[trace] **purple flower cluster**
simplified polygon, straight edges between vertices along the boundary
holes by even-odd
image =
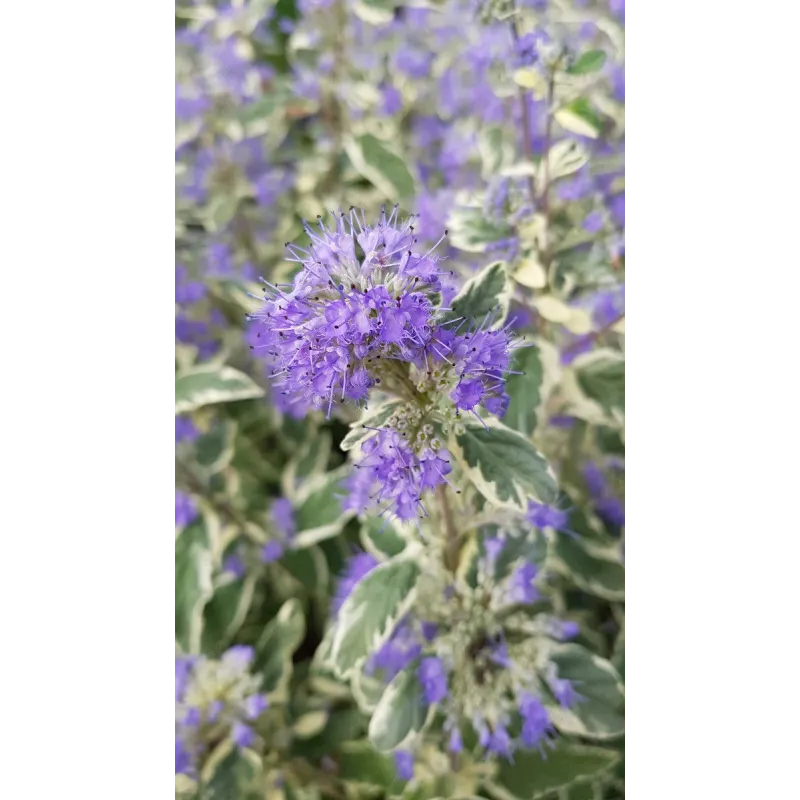
[[[424,512],[421,499],[423,492],[446,482],[446,476],[451,470],[448,452],[443,449],[435,450],[427,448],[418,456],[397,431],[383,429],[362,445],[363,460],[355,466],[355,470],[348,483],[349,494],[345,501],[345,509],[360,511],[369,506],[384,503],[403,521],[414,519],[420,509]]]
[[[238,645],[232,647],[217,661],[201,656],[176,656],[175,665],[176,725],[175,772],[194,776],[200,768],[209,748],[228,735],[236,747],[250,747],[256,739],[252,725],[268,707],[266,697],[258,691],[260,679],[248,673],[255,653],[252,647]]]
[[[374,226],[367,225],[354,211],[336,216],[334,228],[330,230],[320,218],[318,232],[307,225],[308,249],[288,245],[293,260],[303,265],[292,286],[285,289],[268,283],[264,290],[269,300],[261,311],[250,316],[263,328],[255,335],[276,362],[272,374],[284,392],[300,402],[331,409],[334,400],[363,402],[372,386],[380,382],[379,371],[392,361],[422,362],[435,336],[433,295],[441,290],[440,271],[433,253],[414,253],[413,218],[399,223],[396,208],[388,218],[385,212]],[[363,259],[357,256],[356,245],[363,251]]]
[[[191,496],[176,489],[175,494],[175,525],[178,527],[184,527],[192,523],[198,517],[198,511],[195,502]]]

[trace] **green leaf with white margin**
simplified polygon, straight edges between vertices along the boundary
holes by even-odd
[[[607,348],[603,348],[579,357],[572,363],[578,385],[585,396],[598,403],[606,413],[611,413],[612,409],[624,410],[625,402],[625,367],[623,354]]]
[[[398,523],[394,520],[387,517],[377,517],[373,515],[368,517],[361,523],[360,540],[365,550],[380,560],[396,556],[405,549],[407,541],[398,529]]]
[[[416,584],[421,570],[413,558],[414,549],[409,547],[405,552],[376,567],[358,582],[340,609],[334,633],[331,651],[331,664],[340,676],[347,677],[390,637],[396,625],[412,605],[416,595]]]
[[[260,397],[265,394],[264,390],[256,384],[245,374],[228,366],[213,366],[205,365],[185,370],[175,376],[175,414],[188,412],[207,405]]]
[[[550,465],[527,438],[493,418],[488,418],[485,427],[477,422],[464,424],[462,433],[450,432],[449,449],[464,471],[467,478],[486,499],[498,506],[525,512],[531,499],[548,504],[554,502],[558,495],[557,484]]]
[[[212,559],[208,523],[202,515],[180,532],[175,542],[175,633],[177,643],[185,653],[200,653],[203,620],[203,609],[213,593],[212,578]]]
[[[496,775],[485,783],[487,791],[499,800],[536,800],[550,796],[552,792],[596,780],[611,770],[620,758],[620,754],[612,750],[579,744],[560,737],[556,742],[553,750],[548,750],[545,758],[536,750],[522,750],[515,752],[513,762],[502,760]]]
[[[591,138],[597,138],[602,131],[603,121],[586,98],[578,98],[555,111],[554,116],[557,122],[567,131]]]
[[[595,49],[584,53],[566,70],[569,75],[582,75],[591,73],[600,70],[604,64],[606,59],[606,55],[604,51]]]
[[[346,522],[354,516],[353,511],[342,512],[340,496],[344,494],[341,482],[350,469],[345,466],[339,469],[321,476],[317,479],[308,482],[303,488],[304,498],[295,511],[295,519],[298,531],[292,541],[295,548],[304,548],[340,533]]]
[[[387,198],[400,200],[413,197],[417,191],[414,177],[409,170],[405,160],[372,134],[364,134],[358,137],[345,139],[344,149],[355,169],[370,182]]]
[[[490,243],[507,238],[511,235],[513,229],[506,223],[488,219],[482,206],[468,205],[466,206],[457,206],[452,210],[448,219],[448,227],[450,235],[450,244],[454,247],[467,252],[480,253],[484,252]]]
[[[202,636],[202,652],[221,652],[236,633],[243,623],[252,601],[256,579],[254,575],[231,581],[217,587],[212,597],[205,606]]]
[[[504,423],[523,434],[530,436],[534,432],[537,422],[537,411],[541,402],[540,391],[543,375],[543,368],[539,350],[535,345],[516,349],[513,355],[511,370],[524,372],[520,375],[516,374],[509,375],[506,385],[506,391],[510,399],[509,406],[503,418]]]
[[[330,457],[332,438],[330,431],[324,429],[317,432],[289,461],[283,473],[281,481],[282,494],[290,500],[295,500],[299,487],[309,479],[320,475],[324,472]]]
[[[351,688],[353,696],[362,712],[366,714],[371,714],[382,697],[386,685],[380,680],[371,676],[364,674],[363,670],[357,670],[352,674],[351,683]]]
[[[464,330],[471,324],[482,325],[487,319],[491,320],[491,328],[500,327],[506,319],[513,290],[506,263],[502,261],[496,261],[483,269],[467,281],[460,291],[449,304],[451,310],[443,313],[440,324],[463,317],[467,320]]]
[[[375,435],[377,431],[370,429],[384,427],[393,414],[404,405],[403,401],[393,400],[377,405],[351,425],[351,429],[342,441],[340,446],[343,451],[348,451]]]
[[[573,174],[582,168],[589,161],[589,156],[585,148],[573,139],[566,139],[558,142],[551,147],[548,154],[548,179],[552,181]],[[537,179],[540,185],[544,185],[544,164],[540,164]]]
[[[281,698],[285,693],[292,671],[292,655],[303,640],[306,630],[305,618],[300,600],[293,598],[284,603],[276,616],[266,627],[256,643],[256,657],[253,672],[263,672],[263,690],[273,697]]]
[[[337,777],[341,780],[358,784],[366,784],[372,787],[387,788],[397,780],[393,759],[377,751],[367,741],[344,743],[337,756]]]
[[[570,579],[580,588],[593,595],[612,601],[623,601],[625,596],[625,575],[623,565],[615,557],[605,557],[587,549],[587,545],[580,542],[567,535],[559,534],[552,540],[548,557],[548,567]]]
[[[198,470],[203,476],[208,478],[226,468],[230,463],[234,454],[234,444],[237,428],[237,424],[232,420],[225,419],[217,421],[209,432],[204,434],[198,438],[194,445],[195,461]]]
[[[369,741],[380,751],[391,751],[420,732],[426,723],[429,707],[424,697],[414,663],[396,676],[386,688],[370,720],[368,732]]]
[[[583,698],[570,709],[564,709],[556,701],[545,696],[545,705],[555,726],[563,733],[596,740],[615,739],[624,733],[624,689],[618,673],[610,662],[592,653],[580,645],[551,643],[547,653],[548,661],[556,666],[558,677],[572,681],[576,692]]]

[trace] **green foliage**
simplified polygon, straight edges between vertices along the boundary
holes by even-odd
[[[428,706],[425,700],[413,666],[398,674],[386,688],[372,715],[369,727],[369,740],[379,751],[388,751],[394,749],[419,732],[425,724],[428,713]]]
[[[239,371],[227,366],[218,367],[212,366],[198,366],[186,370],[176,375],[175,388],[175,414],[188,412],[209,405],[264,396],[264,391],[250,377]]]
[[[505,262],[499,261],[491,264],[468,281],[451,302],[449,311],[444,313],[443,322],[463,318],[471,325],[479,326],[490,322],[492,328],[501,326],[505,320],[508,313],[511,291],[511,285]]]

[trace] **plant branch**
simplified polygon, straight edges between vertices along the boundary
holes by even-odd
[[[446,568],[455,573],[458,567],[460,548],[460,537],[458,533],[447,493],[447,489],[446,485],[438,485],[436,492],[441,514],[441,518],[445,532],[445,543],[444,560]]]

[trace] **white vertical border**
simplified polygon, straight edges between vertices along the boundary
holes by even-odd
[[[797,673],[798,588],[797,455],[798,446],[797,355],[800,189],[798,118],[798,7],[790,3],[679,2],[631,2],[626,19],[627,176],[626,259],[627,270],[626,565],[626,796],[632,800],[747,799],[796,796],[798,693],[788,687]]]
[[[1,797],[139,798],[168,796],[172,790],[173,524],[172,432],[174,207],[173,126],[174,18],[171,4],[163,2],[113,3],[96,0],[82,3],[16,3],[4,7],[2,18],[0,147],[3,244],[0,259],[0,325],[2,329],[2,523],[2,650],[4,752]]]

